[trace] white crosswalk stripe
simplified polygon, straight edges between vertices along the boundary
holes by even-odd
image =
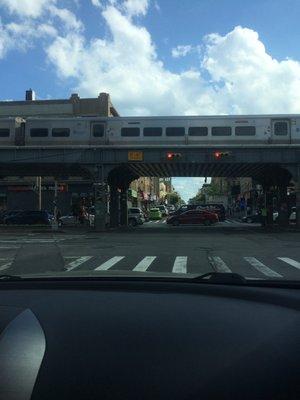
[[[179,256],[177,257],[176,257],[173,265],[172,272],[175,273],[187,273],[187,261],[188,257],[184,256]]]
[[[94,269],[96,270],[107,270],[123,259],[124,259],[124,256],[115,256],[103,263],[99,266]]]
[[[292,259],[285,257],[278,257],[278,259],[289,264],[290,265],[298,269],[300,269],[300,263]]]
[[[67,265],[66,269],[69,271],[74,269],[78,267],[82,264],[86,262],[87,261],[93,257],[91,256],[82,256],[71,262]]]
[[[263,274],[270,277],[282,277],[282,275],[274,271],[273,270],[262,263],[254,257],[244,257],[245,260],[249,263],[256,269]]]
[[[154,222],[156,223],[156,224],[161,222],[162,221],[158,220]]]
[[[163,221],[162,222],[162,223],[166,223],[166,220],[165,220]]]
[[[229,273],[233,272],[231,270],[221,258],[216,256],[211,256],[210,255],[209,260],[212,265],[216,270],[218,272],[222,272]]]
[[[146,271],[152,263],[157,257],[155,256],[145,256],[133,269],[133,271]]]

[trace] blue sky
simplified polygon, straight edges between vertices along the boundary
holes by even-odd
[[[32,86],[40,99],[69,97],[72,92],[78,92],[81,97],[94,96],[103,91],[110,93],[115,106],[122,115],[161,115],[271,113],[300,112],[300,26],[299,22],[300,2],[295,0],[251,0],[86,0],[0,0],[0,100],[23,99],[25,90]],[[174,186],[187,198],[193,195],[202,182],[199,178],[191,180],[180,178],[174,180]]]

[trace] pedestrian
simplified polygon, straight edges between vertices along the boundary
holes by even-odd
[[[261,221],[263,226],[266,226],[267,222],[267,210],[266,206],[263,206],[261,210]]]
[[[61,216],[61,212],[60,209],[57,209],[56,214],[56,219],[58,223],[60,219],[62,215]]]

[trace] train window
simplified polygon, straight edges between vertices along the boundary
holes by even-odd
[[[166,130],[166,136],[184,136],[185,132],[185,128],[183,127],[167,127]]]
[[[104,124],[94,124],[93,127],[93,136],[96,137],[103,137],[104,135]]]
[[[284,121],[279,121],[274,123],[274,134],[277,135],[287,135],[288,133],[288,123]]]
[[[70,129],[68,128],[53,128],[52,131],[52,137],[66,137],[70,136]]]
[[[153,137],[162,136],[162,128],[158,127],[148,127],[143,129],[143,135],[147,137]]]
[[[136,127],[132,128],[131,127],[129,128],[122,128],[121,131],[121,136],[130,137],[135,137],[140,135],[140,128],[134,128]]]
[[[230,136],[231,134],[231,127],[226,126],[224,127],[212,127],[212,136]]]
[[[239,126],[235,128],[235,135],[238,136],[254,136],[256,134],[256,130],[255,126]]]
[[[0,128],[0,137],[9,137],[10,131],[10,129],[6,128]]]
[[[189,128],[188,132],[189,136],[207,136],[208,134],[208,128],[206,127],[189,127]]]
[[[47,137],[48,135],[48,129],[46,128],[34,128],[30,129],[30,136],[33,137]]]

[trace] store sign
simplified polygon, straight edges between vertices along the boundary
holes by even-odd
[[[128,161],[143,161],[143,151],[129,151],[128,154]]]

